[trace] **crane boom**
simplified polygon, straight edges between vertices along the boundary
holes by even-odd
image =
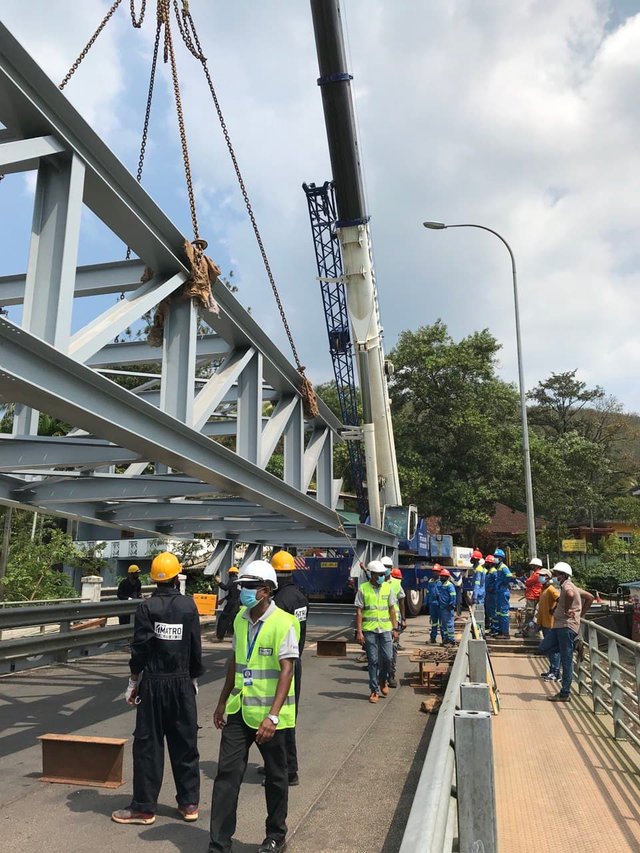
[[[348,311],[355,345],[363,408],[363,430],[370,518],[372,525],[380,527],[382,522],[381,507],[402,504],[401,498],[383,348],[375,278],[372,259],[369,219],[366,211],[349,72],[347,68],[339,0],[310,0],[320,75],[318,81],[321,91],[333,178],[335,186],[338,218],[336,229],[341,248]]]

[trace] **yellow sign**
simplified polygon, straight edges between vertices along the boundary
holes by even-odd
[[[586,553],[586,539],[563,539],[562,542],[562,552],[575,552]]]

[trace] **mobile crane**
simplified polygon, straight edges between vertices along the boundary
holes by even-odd
[[[319,70],[318,85],[321,91],[333,180],[320,185],[303,184],[308,204],[333,365],[343,422],[348,428],[349,454],[360,518],[397,536],[399,541],[399,561],[411,616],[422,608],[422,588],[428,575],[429,560],[452,561],[454,556],[452,536],[429,536],[415,505],[402,506],[387,380],[393,369],[385,359],[369,226],[359,154],[350,74],[347,67],[339,0],[310,0]],[[306,572],[300,572],[300,582],[310,592],[328,592],[325,584],[317,581],[325,567],[321,558],[309,558]],[[346,552],[323,561],[339,569],[338,576],[342,576],[351,556]],[[353,361],[354,353],[362,400],[362,424],[358,423]],[[341,588],[338,577],[333,590]]]

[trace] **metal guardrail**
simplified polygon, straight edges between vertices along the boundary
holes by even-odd
[[[591,695],[594,714],[608,714],[613,718],[615,739],[630,740],[640,751],[640,643],[628,639],[593,621],[582,619],[580,635],[583,641],[584,657],[575,668],[574,675],[578,683],[578,693]]]
[[[82,655],[108,650],[109,644],[130,639],[133,629],[133,624],[76,629],[71,629],[71,623],[100,618],[106,618],[133,614],[139,604],[139,600],[123,601],[85,602],[57,603],[46,606],[9,608],[0,611],[0,637],[3,631],[39,626],[43,632],[45,625],[59,625],[59,630],[46,633],[39,633],[0,640],[0,675],[28,668],[66,661],[70,652],[78,652]]]
[[[459,706],[461,684],[468,680],[468,647],[472,625],[468,622],[463,632],[460,644],[431,736],[428,749],[403,837],[399,853],[448,853],[452,851],[455,832],[456,801],[453,795],[455,774],[454,729],[454,715]]]
[[[82,600],[79,596],[69,598],[53,599],[31,600],[9,601],[0,601],[0,610],[8,608],[32,607],[38,605],[45,605],[50,606],[56,604],[74,602],[79,602]]]

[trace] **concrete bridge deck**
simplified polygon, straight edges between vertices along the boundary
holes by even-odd
[[[124,704],[123,695],[127,680],[127,653],[117,652],[56,667],[38,669],[0,679],[0,828],[3,848],[29,853],[85,853],[95,847],[103,853],[122,853],[122,849],[145,849],[159,853],[207,851],[209,808],[220,734],[212,725],[212,711],[218,697],[230,643],[217,644],[205,630],[205,673],[198,698],[202,784],[201,817],[197,824],[185,824],[175,817],[175,789],[167,762],[157,821],[150,827],[120,827],[108,819],[112,810],[129,805],[131,789],[131,743],[125,747],[125,785],[115,791],[40,782],[41,753],[37,735],[49,732],[131,738],[135,713]],[[299,723],[300,787],[291,788],[289,819],[290,853],[355,853],[391,853],[398,850],[434,719],[419,712],[420,699],[409,686],[401,686],[376,705],[368,704],[367,676],[352,652],[347,659],[316,658],[315,650],[316,631],[311,630],[304,656],[304,679]],[[254,852],[264,836],[265,805],[256,749],[252,754],[241,793],[234,853]],[[403,642],[408,646],[424,641],[427,617],[413,620]],[[400,656],[399,673],[409,666],[407,656]]]
[[[509,654],[492,656],[492,660],[500,690],[501,712],[494,720],[493,736],[498,824],[499,849],[505,853],[567,853],[574,850],[584,853],[601,853],[602,849],[616,853],[637,853],[640,849],[640,754],[630,745],[613,739],[613,727],[609,716],[593,715],[590,697],[579,697],[574,691],[571,704],[552,704],[546,698],[558,690],[557,685],[543,682],[540,677],[546,659]]]

